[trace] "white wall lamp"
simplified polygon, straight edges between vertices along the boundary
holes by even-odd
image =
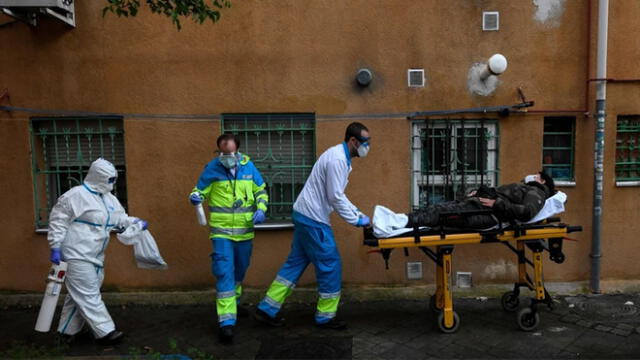
[[[489,96],[495,91],[499,83],[498,76],[506,71],[508,64],[506,57],[501,54],[495,54],[490,57],[486,63],[476,63],[471,66],[468,75],[468,87],[470,92],[482,96]]]

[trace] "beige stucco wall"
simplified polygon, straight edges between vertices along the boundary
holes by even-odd
[[[528,100],[536,100],[534,109],[583,109],[585,104],[587,53],[586,1],[565,1],[559,16],[544,22],[536,21],[534,1],[485,0],[418,1],[288,1],[282,2],[236,1],[217,24],[196,25],[186,20],[178,33],[167,19],[144,12],[134,19],[101,18],[102,1],[76,2],[77,27],[73,30],[45,18],[36,29],[17,23],[0,28],[0,88],[9,88],[13,106],[125,113],[214,114],[226,112],[314,112],[319,115],[390,113],[514,104],[520,102],[516,88],[521,87]],[[142,271],[134,267],[130,250],[114,240],[107,252],[106,288],[190,289],[213,286],[206,228],[196,226],[193,211],[186,198],[204,164],[210,159],[221,124],[216,121],[165,120],[125,116],[125,142],[130,214],[146,219],[171,269],[165,272]],[[0,290],[40,290],[49,263],[45,236],[35,234],[28,120],[29,114],[1,112],[0,117],[0,226],[1,230]],[[398,117],[364,118],[358,119],[370,127],[374,141],[369,158],[354,160],[347,196],[368,213],[378,203],[400,212],[410,209],[410,121]],[[612,84],[609,91],[603,237],[603,278],[632,279],[640,276],[640,269],[635,265],[638,188],[615,188],[613,168],[616,114],[640,113],[638,84]],[[564,221],[584,226],[585,232],[573,235],[581,241],[565,243],[567,261],[561,265],[548,263],[545,280],[568,281],[589,279],[593,152],[593,119],[576,112],[575,187],[562,189],[570,196]],[[393,254],[388,272],[378,255],[368,255],[360,232],[335,216],[331,219],[343,259],[343,277],[346,284],[411,284],[405,278],[405,261],[425,261],[426,281],[433,280],[433,264],[415,250],[406,259],[399,250]],[[513,182],[540,168],[544,112],[501,116],[485,114],[500,121],[500,181]],[[640,74],[636,60],[640,47],[635,37],[640,6],[633,0],[612,1],[609,57],[610,77],[633,77]],[[454,271],[473,271],[475,283],[513,281],[515,256],[499,245],[468,245],[455,248]],[[292,231],[260,231],[257,236],[246,284],[262,288],[270,282],[288,253]],[[487,97],[471,96],[466,88],[468,67],[498,51],[509,59],[509,67],[494,95]],[[318,119],[316,139],[317,154],[340,141],[350,120]],[[481,11],[500,10],[500,32],[481,32]],[[427,87],[416,89],[405,86],[408,68],[426,68]],[[363,90],[354,85],[355,71],[365,66],[374,72],[373,85]],[[313,283],[313,271],[308,271],[301,284]],[[472,120],[479,116],[467,113],[464,117]],[[591,69],[595,65],[593,43]]]

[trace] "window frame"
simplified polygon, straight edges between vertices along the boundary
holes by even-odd
[[[445,174],[435,175],[423,172],[423,164],[422,131],[426,129],[438,129],[447,128],[451,124],[452,133],[450,135],[452,145],[449,149],[451,158],[457,157],[458,132],[463,130],[484,128],[494,135],[486,140],[486,167],[483,176],[478,174],[467,175],[455,174],[456,168],[452,169],[453,177],[461,180],[464,175],[464,183],[473,186],[479,186],[481,180],[488,186],[497,186],[499,182],[499,123],[497,119],[468,119],[454,118],[442,119],[436,119],[416,120],[412,121],[411,130],[412,139],[410,143],[412,156],[410,205],[413,210],[421,208],[420,188],[424,186],[438,186],[449,185]],[[425,177],[431,177],[434,181],[424,181]],[[467,191],[473,189],[467,187]],[[479,176],[480,181],[476,181]]]
[[[291,127],[281,128],[257,128],[257,131],[271,133],[278,131],[291,131],[293,136],[293,131],[311,131],[312,144],[309,150],[312,162],[298,167],[306,169],[306,174],[299,190],[295,189],[295,182],[291,182],[291,177],[287,178],[290,182],[284,184],[291,184],[292,202],[284,206],[291,206],[291,211],[289,215],[276,218],[277,219],[270,218],[270,211],[267,212],[267,221],[254,227],[259,230],[277,230],[293,228],[292,215],[294,203],[307,180],[317,159],[316,151],[317,135],[317,118],[315,112],[293,112],[289,113],[225,113],[221,114],[220,128],[222,133],[232,133],[240,138],[241,144],[239,152],[244,153],[247,148],[248,133],[256,129],[249,129],[249,123],[253,120],[258,120],[270,122],[274,118],[289,117]],[[267,186],[267,190],[269,194],[269,210],[274,204],[274,198],[269,179],[269,175],[265,175],[266,169],[262,168],[261,160],[255,157],[255,154],[247,153],[260,172]],[[241,129],[225,126],[226,122],[230,122],[232,117],[245,117],[246,128]],[[306,120],[311,122],[311,127],[306,127],[294,128],[295,120]],[[296,153],[293,153],[285,155],[293,160]],[[293,152],[293,142],[291,148]],[[281,204],[284,202],[279,202],[276,204]],[[297,165],[289,165],[294,167]]]
[[[575,186],[575,151],[576,129],[576,116],[544,116],[543,131],[542,152],[542,168],[546,173],[547,168],[557,168],[569,166],[570,176],[566,178],[554,177],[554,182],[556,186]],[[570,158],[570,164],[544,164],[544,154],[545,150],[569,150]],[[546,147],[544,144],[546,135],[566,135],[570,135],[570,147]],[[547,121],[557,121],[560,120],[566,120],[571,121],[571,132],[545,132],[544,127]]]
[[[615,182],[617,187],[635,187],[640,186],[640,177],[630,178],[622,178],[618,177],[619,165],[636,165],[640,173],[640,161],[635,161],[618,162],[618,150],[625,149],[619,146],[620,141],[619,136],[620,133],[636,133],[637,145],[640,141],[640,115],[636,114],[623,114],[616,117],[616,140],[615,142],[616,146],[614,155],[615,157],[614,172]],[[620,123],[625,120],[636,120],[637,124],[635,129],[625,129]],[[635,151],[633,150],[640,151],[640,145],[632,146],[627,150]]]
[[[31,154],[31,169],[34,199],[34,223],[36,233],[48,233],[49,220],[50,213],[58,198],[68,190],[62,191],[60,175],[65,175],[74,179],[71,175],[79,175],[75,182],[82,183],[91,163],[97,158],[105,155],[105,148],[103,136],[112,136],[111,157],[116,157],[116,153],[121,154],[122,164],[114,163],[119,175],[114,192],[125,209],[127,208],[126,170],[124,118],[120,116],[38,116],[29,118],[29,126]],[[59,153],[58,147],[65,146],[67,150],[67,157],[66,164],[61,165],[57,154],[55,164],[52,159],[47,157],[46,137],[54,136],[54,150]],[[85,161],[82,145],[84,140],[83,135],[90,139],[95,136],[100,138],[100,148],[93,153],[93,147],[89,145],[90,154]],[[72,137],[71,142],[75,142],[76,158],[69,161],[70,142],[58,146],[58,141],[60,136]],[[75,121],[75,129],[58,130],[57,127],[61,122]],[[50,122],[54,129],[53,133],[47,130],[37,132],[39,128],[38,123]],[[93,122],[92,127],[81,127],[83,122]],[[116,122],[118,126],[110,127],[103,122]],[[76,185],[71,185],[72,180],[66,179],[69,189]],[[121,189],[121,197],[116,193],[119,184]],[[41,179],[44,175],[44,185],[40,186]],[[119,145],[123,145],[121,151],[116,151]],[[114,139],[120,135],[119,144]],[[47,219],[41,216],[44,210]],[[55,177],[55,181],[51,181],[50,177]],[[55,190],[51,191],[51,186],[55,186]],[[91,139],[89,144],[94,143]],[[95,125],[97,130],[93,130]]]

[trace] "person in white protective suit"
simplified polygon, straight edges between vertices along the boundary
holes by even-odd
[[[60,196],[49,216],[48,242],[51,249],[51,262],[58,264],[62,260],[69,263],[65,282],[68,294],[65,299],[58,330],[63,336],[72,338],[83,330],[86,323],[100,344],[112,344],[121,341],[124,334],[116,329],[114,324],[101,297],[100,288],[104,278],[104,254],[110,238],[110,231],[114,228],[125,228],[134,223],[141,222],[145,230],[148,223],[137,218],[128,216],[118,199],[111,193],[117,178],[117,171],[109,161],[99,158],[92,163],[82,185],[76,186]]]

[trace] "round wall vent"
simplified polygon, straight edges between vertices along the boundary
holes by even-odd
[[[369,69],[363,68],[359,69],[357,73],[356,78],[357,83],[361,86],[368,86],[371,82],[373,78],[373,74],[372,73]]]

